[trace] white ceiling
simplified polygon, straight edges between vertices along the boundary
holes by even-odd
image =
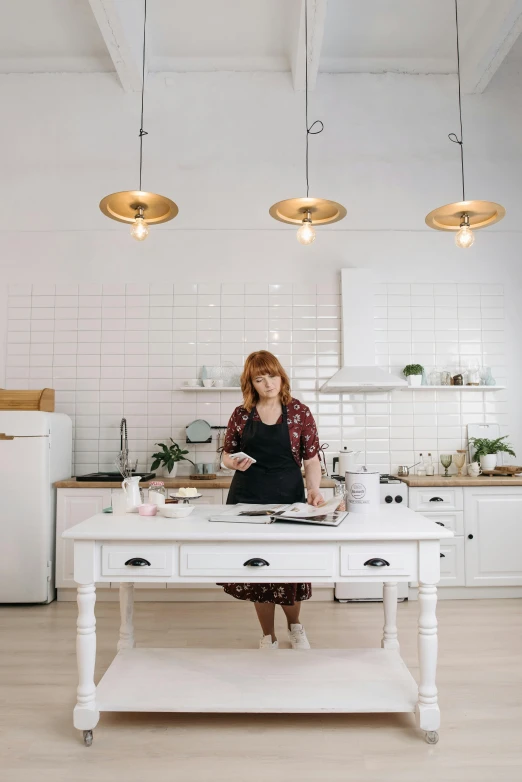
[[[302,50],[296,47],[303,37],[302,16],[303,0],[148,0],[148,70],[163,72],[228,70],[251,71],[293,71],[295,80],[296,63]],[[309,0],[310,56],[319,72],[365,72],[452,73],[456,70],[454,0]],[[135,89],[139,71],[140,41],[144,0],[19,0],[2,3],[2,24],[0,28],[0,73],[117,71],[124,87]],[[497,68],[516,41],[522,25],[522,0],[459,0],[463,71],[468,69],[469,91],[482,91]],[[135,72],[127,82],[121,68]]]

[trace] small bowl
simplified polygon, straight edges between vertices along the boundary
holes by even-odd
[[[140,516],[154,516],[157,514],[158,506],[154,504],[141,504],[138,508],[138,512]]]
[[[163,517],[170,518],[184,518],[190,515],[193,511],[195,507],[190,505],[184,504],[172,504],[174,505],[162,506],[160,509],[160,513]]]

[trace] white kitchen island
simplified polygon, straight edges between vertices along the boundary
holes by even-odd
[[[452,532],[402,506],[380,506],[373,514],[351,515],[337,528],[281,523],[267,524],[218,523],[207,520],[222,509],[215,506],[200,506],[186,519],[99,514],[65,531],[62,537],[74,540],[74,574],[78,596],[77,653],[79,680],[73,725],[83,731],[85,744],[90,745],[101,711],[330,713],[413,712],[429,743],[437,743],[440,720],[436,683],[437,649],[437,585],[440,575],[440,540],[454,536]],[[240,582],[384,582],[384,625],[381,649],[323,650],[148,649],[135,647],[133,621],[133,583],[213,583],[217,581]],[[121,623],[117,654],[96,687],[94,680],[96,650],[95,583],[120,582]],[[418,687],[400,656],[396,623],[398,582],[419,582],[418,644],[420,679]]]

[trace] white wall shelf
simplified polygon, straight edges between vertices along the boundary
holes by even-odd
[[[241,387],[219,387],[215,386],[211,387],[194,386],[181,386],[173,389],[173,391],[199,392],[222,391],[241,391]]]
[[[401,388],[402,391],[428,391],[433,390],[456,391],[483,391],[488,392],[505,389],[506,387],[502,385],[490,386],[455,386],[457,385],[449,386],[435,385],[431,386],[427,385],[418,387],[410,386]]]

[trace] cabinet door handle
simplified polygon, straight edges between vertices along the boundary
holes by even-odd
[[[133,566],[140,567],[151,566],[151,563],[147,560],[143,558],[137,557],[133,557],[126,561],[125,564],[127,566]]]
[[[470,539],[470,540],[474,538],[473,534],[468,534],[468,539]]]
[[[430,498],[429,502],[444,502],[443,498],[437,497],[434,497]]]
[[[444,528],[445,524],[439,521],[436,521],[435,523],[440,526],[443,526]]]
[[[265,566],[269,566],[270,563],[264,559],[260,558],[251,558],[244,563],[244,566],[261,567]]]
[[[371,558],[364,563],[364,566],[382,567],[386,566],[390,566],[390,563],[386,560],[382,558]]]
[[[444,553],[440,553],[440,558],[445,558],[446,555]]]

